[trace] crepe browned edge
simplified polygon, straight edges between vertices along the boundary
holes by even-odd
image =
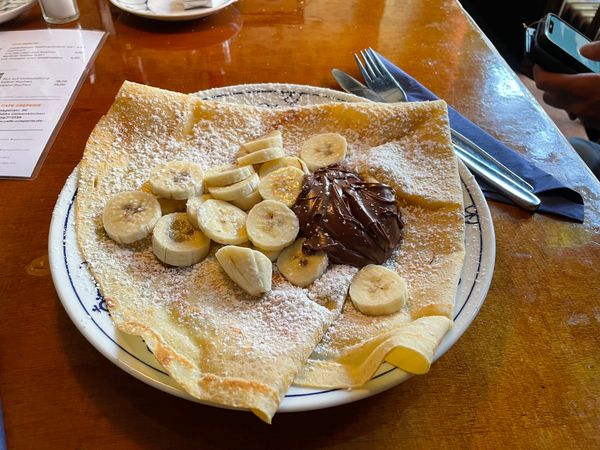
[[[435,121],[444,120],[445,106],[444,102],[430,102],[419,105],[383,105],[363,104],[347,105],[331,104],[274,111],[248,107],[217,105],[209,101],[204,102],[184,95],[138,85],[126,82],[111,110],[99,123],[90,137],[80,168],[80,178],[77,213],[78,237],[85,257],[85,245],[81,242],[98,232],[98,228],[82,233],[81,214],[85,214],[86,189],[92,190],[98,182],[98,166],[88,171],[88,156],[93,149],[107,151],[107,157],[115,144],[114,123],[109,120],[110,115],[127,103],[136,102],[136,96],[151,99],[144,106],[154,105],[170,119],[160,124],[161,133],[168,134],[171,139],[185,141],[189,139],[190,135],[205,132],[207,123],[219,121],[224,116],[228,118],[251,115],[261,123],[246,130],[242,129],[233,134],[237,140],[249,139],[274,128],[282,128],[285,137],[286,129],[302,128],[304,119],[310,119],[304,131],[306,137],[328,127],[332,128],[353,130],[366,136],[367,146],[379,145],[389,140],[401,137],[412,129],[426,127],[427,118],[433,116]],[[159,361],[187,392],[205,401],[219,405],[253,410],[264,420],[269,422],[287,388],[275,390],[249,381],[232,377],[226,380],[198,372],[197,367],[164,342],[160,334],[137,321],[122,316],[122,303],[119,298],[108,297],[108,304],[114,321],[121,331],[142,336]],[[121,156],[108,158],[104,170],[127,169],[127,162]],[[453,203],[454,195],[440,199],[426,195],[422,199],[425,204]],[[145,111],[140,111],[138,126],[143,127],[155,120]],[[389,126],[384,131],[374,132],[374,119],[381,120],[384,115]],[[113,279],[97,280],[104,291],[111,282],[118,283],[118,273]],[[314,345],[318,342],[327,324],[323,324],[323,329],[315,332]],[[437,305],[443,310],[450,311],[453,298],[444,305]],[[202,389],[197,388],[197,379],[201,379]],[[394,128],[399,128],[398,134],[394,135]],[[408,192],[408,196],[419,194]],[[432,305],[425,305],[424,311]]]

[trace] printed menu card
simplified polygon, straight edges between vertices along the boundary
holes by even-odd
[[[31,178],[35,176],[62,123],[85,77],[88,67],[98,51],[106,36],[105,32],[71,29],[47,29],[41,30],[0,32],[0,178]]]

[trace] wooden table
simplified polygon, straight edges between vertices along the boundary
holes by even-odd
[[[264,1],[243,0],[211,17],[185,23],[152,22],[123,12],[103,0],[80,0],[81,20],[66,26],[108,30],[110,35],[35,181],[0,181],[2,212],[0,226],[0,396],[4,410],[8,446],[12,449],[274,448],[598,448],[600,440],[600,186],[549,119],[455,0],[362,0]],[[282,82],[337,88],[329,71],[334,66],[358,75],[351,53],[368,45],[378,49],[478,124],[584,194],[586,205],[586,222],[582,225],[490,202],[498,244],[495,271],[488,297],[471,327],[425,376],[416,377],[382,394],[355,403],[318,411],[277,415],[269,427],[250,414],[207,407],[171,396],[140,382],[111,363],[89,344],[66,315],[54,288],[47,262],[48,229],[54,204],[65,181],[81,157],[87,137],[102,114],[106,112],[124,79],[183,92],[243,83]],[[0,30],[46,28],[37,6],[21,17],[0,26]]]

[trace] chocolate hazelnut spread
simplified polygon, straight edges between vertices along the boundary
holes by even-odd
[[[389,258],[394,248],[398,246],[402,238],[403,223],[396,203],[395,192],[391,187],[377,182],[365,182],[354,172],[337,164],[316,170],[312,175],[305,177],[302,190],[293,208],[300,221],[300,234],[306,238],[304,249],[311,251],[326,251],[333,262],[360,267],[370,264],[381,264]]]

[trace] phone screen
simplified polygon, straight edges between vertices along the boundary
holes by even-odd
[[[550,16],[547,22],[545,33],[548,39],[567,53],[594,72],[600,72],[600,62],[594,61],[584,57],[579,52],[579,48],[590,41],[587,37],[583,35],[556,17]]]

